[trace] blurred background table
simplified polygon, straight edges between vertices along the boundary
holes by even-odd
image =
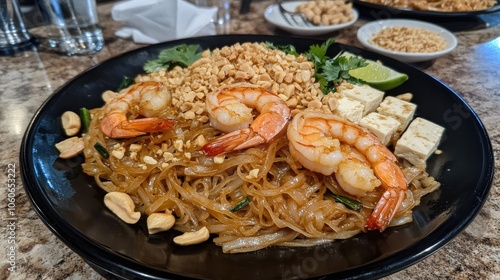
[[[2,152],[0,163],[2,167],[0,190],[4,195],[0,201],[2,222],[7,213],[6,188],[8,164],[15,164],[17,168],[16,179],[16,214],[18,218],[16,241],[17,245],[16,257],[17,272],[8,272],[9,265],[4,253],[0,259],[0,279],[101,279],[100,275],[53,235],[34,212],[23,189],[19,173],[19,150],[22,137],[34,113],[49,96],[62,85],[81,72],[101,62],[125,52],[144,46],[117,37],[113,34],[122,24],[111,20],[110,11],[116,1],[99,1],[98,9],[101,25],[104,29],[106,45],[103,50],[93,55],[69,57],[42,51],[23,52],[13,57],[0,57],[0,145]],[[390,276],[385,279],[499,279],[500,271],[500,181],[498,153],[500,149],[500,115],[498,111],[500,104],[500,81],[497,74],[500,63],[500,12],[484,16],[481,20],[489,24],[454,32],[459,41],[457,49],[452,53],[426,65],[419,65],[427,73],[441,80],[461,95],[479,115],[488,130],[495,153],[495,176],[490,195],[482,210],[468,228],[448,244],[424,260]],[[264,9],[275,2],[270,0],[253,0],[248,13],[239,15],[240,1],[232,0],[230,34],[261,34],[292,35],[269,25],[263,17]],[[361,47],[356,38],[357,29],[369,19],[361,18],[353,26],[315,38],[325,39],[331,37],[340,43]],[[7,248],[7,237],[0,240],[0,248]],[[6,226],[1,226],[0,233],[6,237]]]

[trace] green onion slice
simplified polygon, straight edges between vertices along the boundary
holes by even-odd
[[[338,202],[343,204],[348,208],[355,211],[359,211],[361,210],[363,206],[362,203],[354,199],[339,195],[338,195],[334,193],[330,193],[334,199]]]
[[[250,203],[250,198],[248,195],[247,197],[234,206],[230,209],[231,212],[235,212],[239,210],[240,210],[246,206]]]
[[[131,78],[127,76],[124,76],[123,80],[122,81],[118,87],[116,91],[117,92],[121,91],[123,89],[128,87],[133,84],[134,80]]]
[[[82,124],[82,133],[86,133],[88,130],[90,123],[91,119],[91,115],[89,110],[87,108],[83,107],[79,109],[79,114]]]
[[[94,147],[99,153],[103,158],[107,159],[109,158],[109,154],[105,147],[101,144],[98,142],[96,142],[94,146]]]

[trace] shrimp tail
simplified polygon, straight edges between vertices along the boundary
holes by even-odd
[[[366,223],[366,228],[369,230],[373,230],[378,229],[381,233],[387,227],[400,207],[405,197],[405,191],[407,188],[406,180],[400,168],[392,161],[384,161],[374,166],[375,173],[380,180],[383,186],[386,190],[381,197]]]
[[[404,174],[398,165],[396,156],[372,133],[357,125],[333,115],[310,112],[302,112],[295,115],[288,127],[287,133],[291,155],[306,168],[327,175],[335,173],[335,177],[340,187],[349,194],[356,196],[365,196],[367,192],[371,192],[381,185],[385,190],[365,223],[365,227],[370,230],[378,229],[381,233],[387,227],[403,203],[406,194],[407,184]]]
[[[405,195],[405,191],[401,189],[391,188],[385,191],[370,216],[367,220],[366,225],[367,230],[373,230],[378,229],[381,233],[387,227],[402,203],[404,199]]]
[[[266,89],[248,84],[234,84],[236,85],[223,87],[216,91],[207,94],[206,102],[211,124],[214,128],[229,133],[213,140],[202,148],[206,155],[213,156],[234,150],[239,150],[248,148],[271,141],[273,138],[285,128],[291,115],[290,109],[287,105],[280,97]],[[260,113],[253,121],[252,108]]]
[[[206,155],[211,156],[216,156],[216,155],[234,150],[239,150],[254,146],[263,143],[267,141],[259,135],[254,133],[251,129],[247,128],[246,129],[238,130],[219,137],[212,141],[204,145],[202,149]]]
[[[101,125],[101,129],[106,136],[113,138],[130,138],[146,134],[146,133],[163,131],[171,128],[177,123],[173,120],[156,118],[144,118],[132,120],[127,120],[126,116],[119,114],[111,114],[102,120]]]

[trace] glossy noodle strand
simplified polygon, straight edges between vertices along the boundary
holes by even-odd
[[[136,76],[135,83],[155,81],[171,94],[170,106],[148,116],[156,122],[176,120],[173,127],[147,131],[129,139],[107,137],[101,130],[101,121],[107,117],[107,107],[92,109],[92,120],[88,131],[84,136],[85,145],[83,169],[106,192],[124,192],[131,196],[138,210],[145,215],[156,213],[172,213],[176,219],[174,229],[183,232],[193,231],[205,227],[215,236],[213,240],[225,253],[233,253],[253,251],[276,245],[289,246],[311,246],[348,238],[367,230],[364,224],[384,192],[384,188],[378,187],[364,196],[352,196],[340,187],[334,175],[324,175],[307,169],[294,156],[290,149],[286,131],[288,123],[270,139],[250,147],[213,156],[204,153],[201,147],[225,133],[212,127],[205,103],[206,95],[228,85],[243,83],[266,89],[272,99],[287,105],[293,117],[302,111],[311,110],[325,114],[332,114],[335,108],[331,103],[332,95],[324,95],[314,77],[313,64],[301,55],[297,57],[267,48],[263,43],[244,43],[204,52],[201,58],[188,68],[177,68]],[[422,196],[435,190],[439,185],[423,170],[398,162],[410,184],[403,201],[393,220],[395,224],[411,222],[411,209],[417,205]],[[358,200],[363,206],[360,211],[352,210],[336,200],[334,194]],[[130,120],[142,118],[138,104],[129,104],[124,115]],[[93,147],[98,141],[111,153],[109,159],[103,159]],[[246,199],[248,203],[235,212],[230,209]],[[260,112],[253,110],[254,118]]]

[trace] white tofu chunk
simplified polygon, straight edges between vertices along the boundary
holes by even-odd
[[[397,142],[395,148],[395,156],[405,159],[414,165],[426,167],[426,161],[430,156],[431,154],[435,152],[440,142],[444,132],[444,128],[425,119],[417,117],[416,119],[411,122],[408,128]]]
[[[404,131],[413,118],[416,110],[417,105],[413,103],[405,101],[395,97],[387,96],[382,102],[378,108],[377,107],[377,112],[384,115],[392,117],[399,121],[401,124],[399,131]]]
[[[364,107],[363,115],[376,111],[377,108],[382,101],[384,96],[384,92],[378,90],[371,87],[367,85],[355,85],[346,83],[342,83],[341,85],[337,87],[337,91],[341,93],[345,96],[351,99],[359,101]]]
[[[400,122],[390,116],[386,116],[375,112],[371,112],[359,121],[359,125],[367,129],[377,136],[382,143],[387,146],[390,142],[394,134],[400,126]]]
[[[355,123],[358,123],[363,116],[364,106],[358,101],[350,99],[340,94],[336,94],[337,100],[338,102],[338,106],[334,113],[343,118]]]

